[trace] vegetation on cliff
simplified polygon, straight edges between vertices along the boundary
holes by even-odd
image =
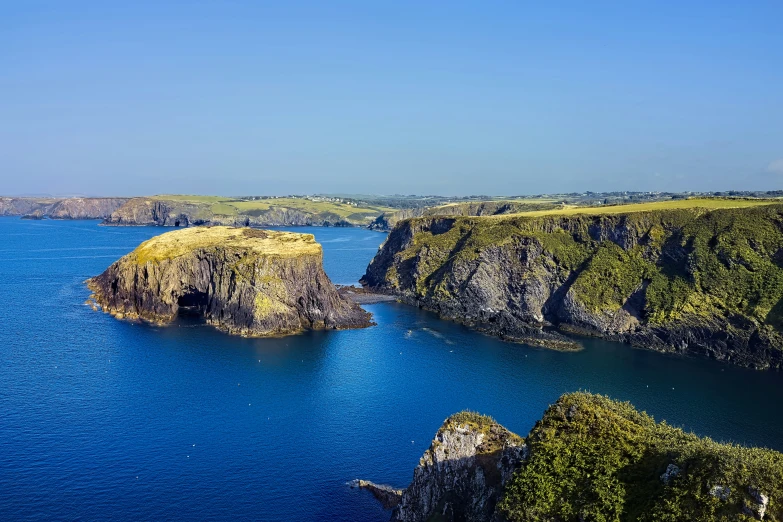
[[[305,329],[330,329],[364,327],[370,325],[370,315],[357,305],[340,295],[322,269],[322,249],[312,235],[229,227],[198,227],[179,230],[153,237],[110,266],[103,274],[88,280],[95,302],[106,311],[120,318],[142,319],[157,323],[169,323],[181,312],[202,316],[207,322],[230,333],[248,336],[279,335],[295,333]]]
[[[390,208],[359,204],[338,198],[304,197],[263,197],[231,198],[214,196],[176,195],[155,196],[134,198],[118,209],[106,221],[107,225],[150,225],[173,226],[214,225],[248,226],[302,225],[365,226]]]
[[[563,397],[545,413],[526,439],[529,457],[508,483],[499,509],[509,521],[591,520],[596,521],[725,521],[762,519],[774,521],[783,519],[783,454],[765,449],[718,443],[677,429],[634,409],[630,404],[617,402],[598,395],[575,393]]]
[[[603,396],[580,392],[564,395],[545,412],[525,440],[510,432],[490,418],[469,411],[456,414],[445,421],[414,473],[414,480],[402,493],[399,506],[391,518],[397,522],[450,521],[568,522],[717,521],[783,520],[783,454],[771,450],[720,443],[678,429],[634,409],[630,404],[615,401]]]
[[[623,213],[580,213],[565,215],[452,218],[418,218],[400,222],[369,267],[363,281],[374,288],[394,293],[453,319],[480,326],[495,322],[512,332],[514,323],[525,325],[553,324],[661,350],[700,353],[746,365],[763,367],[783,365],[783,339],[779,333],[783,317],[783,205],[757,200],[690,200],[691,206],[667,202],[644,204],[645,210]]]

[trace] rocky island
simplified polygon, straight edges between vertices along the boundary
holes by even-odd
[[[461,411],[446,420],[416,467],[411,484],[404,491],[359,480],[351,484],[369,490],[387,505],[395,505],[392,522],[459,521],[478,522],[577,521],[726,521],[783,521],[783,454],[771,450],[718,443],[658,422],[627,404],[589,393],[566,394],[550,407],[524,440],[487,416]]]
[[[170,322],[181,313],[200,315],[208,323],[232,334],[247,336],[286,335],[309,329],[338,329],[367,327],[371,324],[370,315],[350,300],[341,296],[322,269],[322,249],[311,234],[304,234],[218,226],[181,229],[154,237],[114,263],[103,274],[87,280],[95,305],[118,318],[138,319],[161,324]]]
[[[740,365],[762,369],[783,367],[783,205],[769,201],[705,199],[621,206],[605,209],[578,209],[572,212],[546,211],[486,217],[421,217],[399,221],[369,266],[362,283],[375,292],[384,292],[501,338],[564,349],[577,348],[577,344],[560,331],[598,336],[664,352],[706,356]]]

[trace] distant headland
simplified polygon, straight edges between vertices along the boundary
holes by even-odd
[[[160,195],[128,198],[42,197],[0,197],[0,216],[21,216],[31,219],[101,219],[105,225],[122,226],[156,226],[179,227],[211,225],[265,227],[278,226],[313,226],[364,227],[381,231],[391,230],[397,222],[414,217],[437,216],[482,216],[515,214],[527,212],[571,212],[575,209],[601,208],[702,198],[767,200],[783,197],[783,191],[737,191],[715,192],[589,192],[510,196],[493,196],[481,195],[457,197],[430,195],[335,195],[241,196],[229,197],[202,195]]]

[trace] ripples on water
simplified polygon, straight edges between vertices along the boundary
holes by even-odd
[[[0,519],[157,520],[175,518],[215,520],[389,520],[369,494],[348,489],[344,483],[357,477],[404,486],[443,418],[464,407],[490,414],[514,431],[524,435],[560,393],[584,389],[630,401],[657,417],[705,436],[783,449],[783,417],[777,414],[783,399],[783,379],[780,373],[750,371],[703,360],[679,359],[588,338],[584,352],[562,353],[500,342],[416,309],[392,303],[368,306],[379,325],[370,329],[339,332],[316,332],[280,339],[241,339],[186,321],[162,329],[119,321],[83,305],[88,293],[82,282],[162,229],[98,227],[96,222],[41,222],[0,218],[0,325]],[[324,245],[326,271],[335,283],[352,284],[360,277],[384,236],[376,232],[356,229],[304,228]]]

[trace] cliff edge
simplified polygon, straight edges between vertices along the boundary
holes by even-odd
[[[706,356],[744,366],[762,369],[783,367],[783,204],[767,204],[745,208],[688,208],[596,215],[501,216],[464,218],[422,217],[398,222],[368,268],[361,282],[374,291],[395,295],[402,300],[505,339],[568,349],[576,344],[558,331],[592,335],[664,352]]]
[[[202,316],[206,322],[230,333],[247,336],[281,335],[294,333],[307,329],[335,329],[367,327],[371,324],[370,315],[348,299],[341,297],[322,268],[322,249],[312,235],[229,227],[200,227],[177,230],[154,237],[114,263],[103,273],[87,281],[96,305],[118,318],[141,319],[156,323],[169,323],[181,312]]]
[[[415,470],[413,481],[403,492],[391,518],[393,522],[441,522],[614,521],[652,522],[665,520],[740,521],[783,521],[783,454],[771,450],[718,443],[658,422],[626,403],[617,402],[603,396],[580,392],[564,395],[546,411],[524,440],[487,417],[470,412],[459,413],[446,420]]]

